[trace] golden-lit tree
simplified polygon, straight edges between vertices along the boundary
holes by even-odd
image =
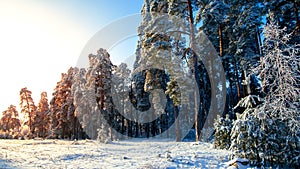
[[[57,85],[55,89],[54,90],[53,97],[50,103],[50,107],[51,111],[50,115],[51,127],[51,132],[50,137],[53,138],[69,138],[69,139],[74,135],[73,131],[73,125],[74,127],[76,121],[75,118],[74,111],[75,113],[75,107],[73,103],[73,98],[71,88],[72,88],[72,84],[74,73],[74,68],[70,68],[67,73],[63,73],[62,76],[61,81],[57,83]]]
[[[21,113],[23,113],[24,117],[23,125],[27,125],[31,134],[34,134],[35,127],[34,125],[34,121],[36,114],[36,107],[32,98],[32,92],[25,87],[26,88],[22,88],[20,92],[20,103]]]
[[[43,138],[47,136],[47,132],[49,129],[49,106],[48,102],[47,93],[46,92],[42,92],[41,95],[41,97],[38,105],[36,114],[35,119],[35,131],[38,137],[43,137]]]
[[[11,105],[6,110],[2,112],[2,117],[0,121],[0,130],[3,130],[4,132],[12,130],[16,130],[17,131],[19,130],[21,126],[18,114],[18,110],[17,112],[16,107],[17,106]]]

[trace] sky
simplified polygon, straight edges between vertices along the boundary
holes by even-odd
[[[62,73],[67,72],[68,68],[77,66],[78,60],[84,48],[91,38],[100,30],[110,24],[127,16],[135,15],[139,13],[141,9],[143,0],[91,0],[87,1],[83,0],[10,0],[8,1],[0,1],[0,75],[1,79],[0,96],[0,113],[5,110],[12,104],[19,107],[19,92],[21,88],[26,87],[32,91],[32,95],[36,105],[38,104],[41,92],[46,91],[48,94],[48,99],[51,100],[53,90],[60,79]],[[133,36],[122,41],[109,50],[111,54],[111,59],[114,64],[118,64],[134,53],[137,38]]]

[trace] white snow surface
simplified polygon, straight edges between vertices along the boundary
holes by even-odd
[[[128,169],[133,168],[147,169],[158,168],[172,169],[179,168],[225,168],[229,167],[228,162],[229,151],[213,149],[211,143],[193,142],[182,142],[180,143],[169,140],[153,139],[134,139],[123,141],[115,141],[107,144],[103,144],[96,141],[88,140],[77,141],[55,140],[0,140],[0,168],[10,169],[11,168],[23,169],[28,168],[62,168],[66,169],[81,168],[124,168]]]

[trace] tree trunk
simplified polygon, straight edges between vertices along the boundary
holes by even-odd
[[[243,85],[242,83],[243,97],[244,97],[248,95],[247,86],[248,85]],[[242,73],[242,81],[246,80],[247,76],[246,72],[243,68]]]
[[[190,47],[193,51],[193,71],[195,79],[197,83],[197,87],[200,88],[199,80],[200,78],[198,66],[198,59],[195,53],[194,54],[195,44],[195,34],[194,21],[192,7],[191,0],[188,0],[189,19],[190,29]],[[198,117],[198,110],[199,112],[198,105],[198,100],[196,92],[196,89],[194,93],[195,107],[195,125],[196,137],[196,141],[199,141],[200,136],[200,132],[202,132],[198,129],[203,125],[199,124],[199,122],[201,123]]]
[[[150,136],[150,123],[146,123],[145,128],[146,139],[147,138],[151,137]]]
[[[123,139],[125,131],[125,120],[124,116],[125,112],[125,99],[123,95],[122,96],[122,116],[121,125],[121,129],[122,137],[121,135],[122,139]],[[126,93],[124,91],[125,86],[124,82],[125,83],[123,80],[122,85],[122,93]]]
[[[255,36],[256,52],[257,51],[256,53],[260,55],[261,55],[260,47],[259,40],[259,36],[260,36],[257,30],[258,30],[256,27],[255,33],[254,37]]]
[[[293,8],[295,16],[296,24],[296,29],[295,27],[296,34],[299,33],[300,25],[299,17],[298,8],[296,1],[294,1],[294,5]]]
[[[133,137],[133,121],[127,119],[128,129],[128,135],[129,137]],[[133,119],[132,108],[132,106],[130,106],[130,118]]]
[[[178,116],[179,114],[179,110],[178,106],[174,106],[174,110],[175,122],[175,126],[176,138],[176,142],[181,142],[181,129],[180,129]]]
[[[139,117],[138,116],[137,109],[136,112],[136,116],[135,129],[135,137],[138,137],[139,135],[139,123],[137,121]]]
[[[157,125],[155,120],[151,122],[151,131],[152,137],[156,135],[156,131],[157,127],[156,125]],[[155,115],[153,111],[152,113],[152,117],[150,118],[155,119]]]
[[[262,47],[263,45],[262,40],[260,34],[261,33],[258,27],[257,28],[257,35],[260,48],[259,48],[261,56],[263,56],[263,52]]]
[[[222,57],[224,53],[223,52],[223,39],[222,30],[222,26],[220,23],[219,28],[219,32],[218,30],[219,36],[219,44],[220,56]]]
[[[73,135],[73,139],[77,139],[78,140],[77,136],[76,127],[76,119],[77,118],[73,117],[73,127],[72,125],[73,129],[72,128]]]
[[[240,87],[239,78],[237,66],[237,62],[236,61],[234,66],[236,82],[237,93],[238,99],[237,97],[237,102],[240,101],[241,97],[241,95],[240,90],[241,92]]]

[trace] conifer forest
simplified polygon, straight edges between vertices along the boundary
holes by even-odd
[[[24,87],[19,91],[19,103],[10,105],[0,116],[0,139],[11,139],[28,140],[35,139],[60,140],[95,140],[99,143],[110,144],[115,141],[135,139],[166,138],[179,142],[211,143],[214,149],[220,149],[229,151],[228,161],[235,158],[246,159],[250,166],[284,168],[300,168],[300,19],[300,0],[294,0],[144,0],[140,13],[142,20],[136,29],[138,37],[133,67],[124,62],[116,66],[111,60],[110,55],[101,45],[93,54],[84,57],[88,60],[88,66],[84,68],[75,66],[66,69],[58,80],[52,93],[41,92],[39,102],[34,102],[31,89]]]

